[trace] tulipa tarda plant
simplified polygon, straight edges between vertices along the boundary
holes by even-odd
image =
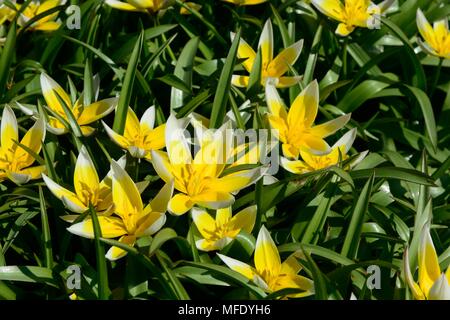
[[[287,300],[450,300],[450,143],[450,65],[449,2],[444,0],[296,0],[119,0],[23,1],[3,0],[0,9],[0,299],[90,300],[94,299],[185,300]]]

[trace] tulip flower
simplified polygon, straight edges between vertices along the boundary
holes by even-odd
[[[95,102],[87,106],[84,106],[82,97],[72,104],[70,97],[62,87],[46,74],[42,73],[40,79],[42,91],[47,104],[50,109],[65,120],[69,122],[69,119],[60,100],[61,99],[70,110],[80,127],[81,131],[84,136],[90,136],[95,130],[90,124],[104,117],[114,110],[118,102],[118,98],[110,98]],[[61,135],[68,132],[68,128],[59,120],[55,116],[50,116],[47,125],[48,130],[54,134]]]
[[[267,1],[268,0],[221,0],[223,1],[237,5],[242,6],[251,5],[255,5],[263,3]]]
[[[301,150],[305,150],[314,153],[325,154],[331,151],[324,138],[334,133],[345,125],[350,118],[351,114],[344,115],[335,119],[319,125],[313,126],[318,110],[319,93],[318,84],[314,79],[296,98],[288,112],[275,87],[271,84],[266,85],[266,99],[269,110],[268,119],[271,126],[274,130],[275,134],[282,144],[282,148],[284,156],[290,159],[297,159]]]
[[[31,1],[20,15],[18,19],[18,25],[23,26],[30,20],[41,14],[58,6],[62,5],[63,1],[59,0],[48,0],[44,1]],[[61,22],[54,20],[58,17],[58,12],[55,12],[40,19],[31,24],[29,27],[30,30],[53,31],[57,29],[61,26]],[[21,5],[17,5],[18,10]]]
[[[124,1],[114,0],[106,0],[105,3],[113,8],[126,11],[143,12],[155,13],[159,11],[167,8],[172,5],[176,1],[170,0],[128,0]]]
[[[339,24],[335,32],[341,36],[347,36],[354,31],[355,28],[358,27],[374,29],[379,22],[378,20],[381,13],[385,11],[392,4],[393,0],[387,0],[377,5],[368,0],[345,0],[343,4],[341,0],[311,0],[312,4],[321,12],[325,15],[339,22]]]
[[[255,182],[262,174],[261,169],[242,170],[223,175],[232,147],[232,132],[227,123],[218,129],[210,141],[201,146],[193,159],[189,146],[189,142],[184,134],[189,118],[177,119],[175,115],[171,114],[166,124],[165,136],[167,153],[152,150],[152,164],[159,176],[167,182],[173,179],[175,188],[179,191],[169,202],[168,211],[173,214],[178,215],[184,214],[195,205],[206,207],[212,209],[218,209],[227,207],[233,204],[235,199],[232,193],[240,190]]]
[[[111,188],[111,178],[112,172],[110,171],[102,181],[100,181],[94,164],[86,148],[82,145],[76,163],[73,177],[75,193],[61,186],[44,174],[43,179],[49,189],[56,197],[62,201],[66,208],[75,213],[81,214],[89,209],[89,205],[92,205],[99,214],[108,215],[112,213],[113,207]],[[77,215],[61,216],[65,221],[72,222],[79,216]],[[141,193],[148,184],[147,182],[137,184]],[[125,167],[125,156],[118,161],[121,167]]]
[[[291,161],[283,157],[281,159],[281,165],[287,170],[296,174],[300,174],[318,170],[327,168],[331,166],[336,165],[341,161],[343,161],[349,158],[348,153],[356,137],[356,127],[344,134],[331,148],[330,154],[317,155],[306,150],[300,150],[300,155],[303,160],[297,160]],[[368,151],[365,151],[352,161],[347,167],[352,167],[361,161],[366,155]]]
[[[425,42],[418,38],[418,43],[426,53],[442,58],[446,59],[450,59],[450,34],[448,22],[448,18],[435,22],[432,27],[427,20],[423,13],[419,8],[416,15],[416,22],[420,33]]]
[[[15,11],[9,7],[4,4],[0,4],[0,25],[4,24],[6,21],[10,21],[14,18],[16,11]],[[11,2],[14,4],[14,1]]]
[[[265,87],[267,79],[271,79],[276,82],[276,87],[289,87],[299,82],[301,78],[300,76],[283,76],[296,61],[298,58],[301,52],[303,44],[303,39],[297,42],[282,51],[273,59],[273,30],[271,21],[268,19],[264,26],[259,42],[258,47],[261,51],[261,84]],[[250,73],[252,70],[254,62],[256,58],[256,53],[246,41],[242,39],[240,39],[237,55],[239,59],[246,59],[242,64],[245,69]],[[232,84],[239,87],[247,87],[249,82],[249,76],[237,75],[232,75]],[[232,33],[231,35],[233,40],[235,35]]]
[[[230,207],[223,208],[216,211],[216,215],[214,220],[205,210],[194,207],[191,211],[193,221],[201,235],[204,238],[196,241],[196,245],[199,250],[206,251],[221,250],[233,240],[243,230],[249,233],[251,233],[255,223],[256,215],[256,205],[244,209],[232,217],[232,208]]]
[[[265,155],[267,156],[279,144],[272,141],[267,141],[261,140],[259,141],[252,141],[247,143],[243,142],[232,149],[230,157],[227,161],[228,164],[227,169],[241,165],[250,164],[256,165],[263,161]],[[210,120],[198,114],[192,113],[189,116],[191,125],[193,125],[199,145],[201,146],[206,142],[212,140],[212,131],[207,128]],[[266,172],[263,176],[264,185],[271,184],[279,180]],[[226,116],[233,125],[235,122],[230,112]],[[241,116],[243,116],[245,122],[249,119],[246,112],[241,112]],[[261,135],[258,139],[262,139]]]
[[[230,268],[246,277],[268,293],[275,292],[284,289],[298,289],[303,291],[288,296],[290,297],[302,297],[310,295],[314,293],[314,285],[312,280],[297,274],[301,270],[301,266],[297,259],[297,253],[291,254],[282,264],[278,250],[274,242],[266,228],[262,226],[258,234],[254,256],[254,260],[255,268],[243,262],[224,255],[218,254],[222,261]]]
[[[33,179],[39,179],[42,173],[45,169],[45,166],[41,166],[29,167],[34,163],[35,159],[29,150],[36,154],[40,152],[45,135],[45,125],[43,119],[38,119],[32,127],[27,132],[18,145],[19,133],[17,119],[12,109],[6,104],[3,110],[1,121],[0,152],[0,182],[6,179],[10,180],[17,184],[23,184]],[[21,145],[25,147],[23,149]]]
[[[127,117],[125,127],[124,134],[120,135],[114,131],[102,121],[102,123],[107,133],[112,140],[123,149],[128,150],[133,157],[138,158],[144,158],[147,160],[151,160],[151,156],[150,151],[161,149],[165,146],[164,136],[165,124],[159,126],[154,129],[155,117],[155,109],[153,105],[145,111],[140,121],[138,119],[132,108],[128,108]]]
[[[428,222],[423,228],[421,232],[421,237],[418,252],[418,269],[419,267],[418,283],[415,282],[409,266],[409,262],[408,249],[405,250],[404,263],[404,268],[406,281],[416,299],[421,300],[450,300],[450,267],[448,267],[445,274],[441,271],[437,255],[430,233],[430,227]]]
[[[127,173],[118,163],[113,160],[111,164],[112,176],[112,200],[114,204],[114,211],[115,215],[107,216],[98,216],[102,237],[107,238],[115,238],[120,237],[119,242],[133,247],[137,238],[152,235],[161,229],[166,220],[165,213],[167,209],[167,204],[172,195],[173,189],[173,181],[167,182],[159,192],[148,205],[144,207],[138,188]],[[94,239],[93,221],[89,218],[81,222],[73,225],[68,228],[68,232],[87,238]],[[120,248],[113,246],[108,251],[106,256],[109,260],[113,261],[125,256],[127,252]]]

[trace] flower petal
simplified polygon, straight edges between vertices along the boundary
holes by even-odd
[[[96,193],[99,188],[99,178],[96,169],[92,160],[85,146],[82,146],[75,166],[74,175],[74,183],[75,191],[79,199],[84,199],[86,205],[91,201],[95,205],[93,197],[94,193]]]
[[[40,118],[35,123],[27,132],[20,142],[23,145],[31,150],[37,154],[41,151],[42,143],[45,139],[45,125],[44,120]],[[15,158],[18,162],[20,161],[23,167],[27,167],[31,165],[35,160],[35,159],[30,153],[18,145],[15,152]]]
[[[160,151],[155,150],[151,150],[151,156],[152,160],[151,160],[153,167],[160,178],[163,179],[166,183],[173,179],[172,168],[167,153]],[[175,187],[178,189],[177,185]]]
[[[185,213],[191,209],[193,207],[194,203],[192,202],[190,197],[184,194],[180,193],[172,197],[172,198],[169,202],[168,207],[168,211],[172,214],[177,215],[181,215]]]
[[[351,115],[351,113],[340,116],[340,117],[337,118],[324,123],[319,125],[317,125],[311,128],[311,133],[317,136],[324,138],[334,133],[338,130],[345,126],[350,119]]]
[[[434,283],[429,292],[428,297],[429,300],[450,300],[450,286],[445,274],[441,274],[441,275]]]
[[[209,189],[219,192],[232,192],[240,190],[244,188],[257,181],[262,175],[261,168],[256,168],[249,170],[243,170],[238,172],[232,173],[220,178],[212,180],[209,184]]]
[[[233,75],[232,74],[232,78],[231,82],[234,86],[241,87],[247,87],[249,83],[249,76]]]
[[[191,152],[188,141],[185,135],[186,130],[185,129],[189,122],[189,118],[177,119],[174,113],[172,113],[169,117],[166,124],[165,135],[166,147],[167,151],[171,164],[187,164],[192,162],[192,157]]]
[[[195,225],[202,236],[206,239],[211,239],[214,234],[216,230],[216,226],[215,221],[211,215],[207,212],[205,210],[194,207],[191,211],[192,218]]]
[[[416,23],[419,31],[425,41],[435,49],[436,49],[434,38],[434,32],[433,28],[429,22],[428,22],[421,9],[419,8],[418,7],[416,14]]]
[[[345,153],[346,154],[347,154],[353,144],[354,141],[356,137],[357,130],[355,127],[347,132],[331,147],[332,149],[342,147],[344,147]]]
[[[279,77],[286,73],[294,64],[300,55],[303,45],[303,39],[302,39],[280,52],[270,63],[267,68],[267,73],[272,77]]]
[[[108,98],[91,104],[88,106],[83,107],[80,115],[77,120],[80,125],[84,125],[89,124],[93,122],[106,116],[116,108],[118,102],[118,98]]]
[[[166,221],[166,217],[165,213],[155,212],[150,212],[152,213],[148,214],[142,218],[141,219],[138,223],[138,227],[136,231],[136,235],[141,236],[150,236],[154,234],[160,230],[162,228]]]
[[[127,251],[115,246],[112,246],[108,251],[105,256],[108,260],[113,261],[117,260],[127,255]],[[136,236],[122,236],[118,241],[129,246],[133,247],[136,240]]]
[[[113,141],[119,146],[124,149],[127,149],[130,144],[130,142],[126,138],[121,135],[118,134],[110,128],[107,124],[102,121],[102,123],[104,127],[106,132],[112,141]]]
[[[174,188],[174,184],[173,180],[171,180],[164,185],[158,193],[152,200],[150,203],[151,211],[156,212],[163,213],[167,211],[168,204],[172,196]]]
[[[335,32],[338,35],[343,37],[347,36],[354,31],[355,27],[350,25],[348,25],[344,23],[340,23],[337,28]]]
[[[45,183],[54,196],[61,200],[65,197],[66,201],[70,206],[71,211],[78,213],[83,213],[89,208],[79,200],[76,194],[66,189],[55,182],[44,174],[41,175]]]
[[[219,209],[216,211],[215,222],[219,224],[218,225],[222,226],[229,222],[232,217],[232,208],[230,207],[226,207],[224,208]]]
[[[265,24],[262,31],[259,41],[258,46],[259,50],[261,50],[261,54],[262,70],[266,70],[267,67],[273,59],[273,29],[272,24],[270,19],[268,19]],[[249,72],[251,71],[250,69]]]
[[[240,59],[246,59],[242,64],[245,69],[250,73],[253,66],[254,61],[256,57],[256,53],[255,52],[252,48],[244,39],[240,38],[240,40],[238,48],[237,57]],[[235,35],[235,33],[231,33],[231,39],[233,42]]]
[[[210,209],[216,209],[224,208],[230,206],[234,203],[235,199],[231,194],[223,192],[211,191],[207,191],[192,198],[192,201],[195,203]]]
[[[246,208],[237,213],[235,216],[233,216],[229,224],[232,229],[241,229],[247,232],[247,233],[251,233],[253,229],[256,219],[257,207],[258,206],[254,205]]]
[[[105,3],[113,8],[126,11],[132,11],[136,12],[141,11],[145,11],[144,9],[138,8],[134,6],[133,5],[122,1],[114,0],[105,0]]]
[[[409,263],[409,250],[407,246],[404,251],[403,266],[405,277],[406,282],[411,290],[416,300],[425,300],[425,296],[422,291],[420,287],[414,280],[411,271]]]
[[[280,162],[281,166],[286,170],[295,174],[301,174],[306,172],[311,171],[311,168],[304,162],[300,160],[294,160],[292,161],[284,157],[281,157]]]
[[[419,284],[422,290],[428,298],[429,292],[434,283],[440,276],[441,272],[436,252],[430,233],[430,227],[428,223],[422,229],[420,245],[419,246],[418,262],[419,264]]]
[[[218,253],[219,258],[231,269],[241,274],[250,280],[253,280],[253,278],[256,274],[255,270],[250,265],[224,255]]]
[[[57,97],[57,95],[63,100],[67,107],[72,108],[72,105],[70,97],[60,85],[50,77],[43,72],[40,77],[41,88],[45,99],[48,106],[51,110],[61,115],[65,115],[64,109]]]
[[[312,0],[311,3],[321,12],[325,15],[334,19],[338,21],[344,21],[345,15],[345,10],[344,6],[340,0]]]
[[[100,226],[102,237],[107,238],[115,238],[126,234],[127,232],[123,223],[121,219],[116,217],[98,216],[98,221]],[[79,236],[92,239],[94,238],[94,233],[92,220],[89,218],[79,223],[77,223],[67,228],[68,231]]]
[[[275,276],[279,274],[281,269],[281,262],[277,247],[276,246],[265,226],[263,225],[260,230],[257,238],[254,258],[256,270],[258,271],[258,274],[262,274],[271,275]]]
[[[0,135],[1,133],[0,142],[1,148],[6,152],[10,152],[15,149],[16,145],[14,141],[19,142],[18,135],[18,126],[16,117],[12,109],[7,105],[5,105],[2,115],[1,124],[1,130]]]
[[[155,120],[155,108],[156,107],[152,106],[145,111],[141,118],[140,123],[140,127],[142,132],[150,131],[154,128]]]
[[[283,77],[279,77],[276,86],[278,88],[285,88],[290,87],[294,85],[299,83],[303,77],[301,76],[287,76]]]
[[[283,101],[279,95],[277,90],[274,85],[268,83],[265,88],[266,98],[266,102],[269,110],[271,114],[275,117],[280,118],[286,121],[287,119],[288,113],[287,115],[286,107]]]
[[[317,115],[318,108],[319,94],[319,89],[318,84],[316,80],[314,80],[297,96],[292,105],[289,111],[287,119],[290,130],[295,130],[295,128],[310,128],[313,124]]]
[[[136,185],[125,170],[116,162],[112,159],[111,168],[113,173],[112,180],[112,192],[113,202],[115,205],[115,212],[125,220],[129,220],[131,224],[135,225],[135,224],[140,217],[143,211],[143,205],[140,193]]]

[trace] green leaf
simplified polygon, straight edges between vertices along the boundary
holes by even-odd
[[[328,295],[327,284],[325,278],[323,274],[320,270],[317,265],[311,257],[307,252],[302,251],[304,254],[306,258],[312,274],[312,278],[314,279],[315,297],[316,299],[321,300],[328,300]]]
[[[14,21],[10,26],[4,47],[1,52],[0,61],[0,102],[3,97],[6,91],[6,86],[9,76],[10,68],[13,61],[13,57],[15,52],[16,34],[16,24]]]
[[[404,33],[401,28],[391,21],[385,18],[381,18],[382,23],[388,27],[394,34],[396,36],[403,42],[404,48],[411,63],[413,68],[412,73],[412,84],[416,87],[426,91],[426,79],[424,71],[422,66],[408,38]]]
[[[178,299],[181,300],[189,300],[190,298],[188,294],[183,286],[174,273],[169,267],[164,260],[164,259],[165,258],[161,257],[161,254],[159,250],[156,252],[156,256],[166,274],[167,274],[169,282],[173,287]]]
[[[150,246],[149,253],[150,256],[154,254],[164,243],[172,239],[177,237],[177,234],[173,229],[169,228],[164,228],[159,231],[154,237],[152,242]]]
[[[425,128],[428,136],[433,147],[435,152],[437,149],[437,132],[435,119],[433,111],[433,108],[429,99],[425,92],[417,88],[411,86],[405,85],[405,86],[418,102],[422,112],[424,118]]]
[[[365,215],[367,211],[368,206],[372,190],[374,179],[374,175],[372,175],[366,183],[363,188],[357,200],[352,213],[350,224],[347,231],[344,242],[341,252],[342,254],[351,258],[355,258],[357,253],[363,223]]]
[[[52,270],[47,268],[35,266],[0,266],[0,280],[11,281],[15,281],[37,283],[42,283],[53,287],[58,288],[58,283],[55,279],[53,275]]]
[[[240,39],[240,30],[235,36],[227,57],[223,68],[220,77],[214,99],[212,109],[210,121],[210,128],[218,128],[222,123],[223,118],[226,112],[226,108],[229,97],[229,93],[231,85],[231,80],[236,58],[238,48]]]
[[[182,264],[187,266],[191,266],[201,268],[210,271],[213,275],[216,274],[220,275],[231,282],[243,287],[247,289],[254,294],[258,298],[262,298],[266,296],[263,290],[250,283],[248,279],[239,273],[228,268],[223,266],[209,263],[200,263],[187,261],[183,261]]]
[[[185,102],[186,97],[191,93],[192,87],[192,72],[194,64],[194,59],[196,55],[199,43],[199,38],[197,37],[190,40],[184,47],[178,59],[175,67],[174,76],[181,80],[185,85],[186,90],[181,89],[177,87],[173,87],[171,90],[171,95],[170,106],[172,110],[181,107]]]
[[[177,118],[181,118],[186,116],[192,112],[198,107],[202,105],[211,95],[208,89],[197,95],[185,105],[177,112]]]
[[[182,80],[176,76],[171,74],[167,74],[162,77],[156,78],[158,80],[172,87],[172,90],[176,90],[180,91],[184,94],[192,94],[190,87]]]
[[[46,265],[47,268],[52,269],[54,263],[53,258],[51,238],[47,212],[46,203],[43,192],[41,187],[39,187],[39,198],[41,213],[42,236],[42,242],[44,249],[44,253]]]
[[[347,93],[339,102],[337,106],[341,110],[346,113],[354,111],[361,106],[368,100],[375,97],[375,95],[390,85],[384,81],[372,80],[366,80],[362,82],[352,90]]]
[[[91,204],[89,209],[92,221],[94,233],[94,239],[96,252],[96,256],[98,277],[98,298],[101,300],[109,300],[110,291],[108,285],[108,272],[106,262],[104,244],[99,240],[102,236],[102,232],[95,209]]]
[[[261,88],[261,77],[262,59],[262,55],[261,50],[258,50],[256,57],[253,63],[252,68],[250,73],[248,86],[246,91],[249,96],[253,96],[254,94],[258,93],[260,88]]]
[[[144,33],[142,31],[140,35],[136,42],[127,68],[122,86],[114,120],[113,127],[114,131],[119,134],[123,134],[125,127],[126,120],[128,108],[130,103],[133,90],[133,85],[138,64],[143,44]]]
[[[378,178],[395,179],[402,180],[414,183],[426,185],[434,186],[434,180],[430,177],[420,172],[420,171],[403,168],[393,167],[378,167],[380,168],[368,169],[354,170],[350,172],[350,176],[354,179],[365,179],[369,177],[373,174]]]

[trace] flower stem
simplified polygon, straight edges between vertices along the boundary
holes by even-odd
[[[439,58],[439,61],[436,72],[435,72],[432,84],[429,95],[430,99],[431,99],[437,86],[439,80],[442,67],[443,62],[443,58]]]

